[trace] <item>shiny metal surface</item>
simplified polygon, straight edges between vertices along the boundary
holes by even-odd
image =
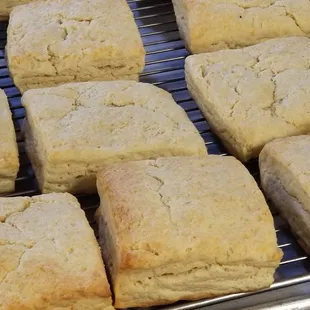
[[[243,308],[240,310],[309,310],[310,308],[310,296],[306,296],[308,297],[297,297],[286,300],[279,301],[275,302],[252,307]]]
[[[136,0],[128,2],[134,14],[147,51],[145,72],[141,75],[141,81],[155,84],[170,92],[179,105],[183,107],[201,134],[211,154],[228,155],[216,137],[210,130],[206,121],[188,92],[184,78],[184,59],[188,54],[178,32],[172,5],[170,0]],[[159,308],[175,310],[193,309],[202,307],[224,309],[224,304],[230,305],[230,309],[241,309],[234,307],[234,303],[251,297],[257,303],[261,296],[268,294],[273,294],[278,290],[299,285],[310,286],[310,258],[300,247],[291,233],[286,223],[277,213],[273,211],[279,247],[284,251],[284,257],[276,274],[276,281],[271,288],[258,293],[238,294],[206,300],[191,302],[180,302],[174,305]],[[19,92],[14,86],[9,76],[4,57],[4,48],[6,41],[6,23],[0,23],[0,87],[4,89],[8,97],[13,116],[19,146],[21,166],[17,181],[16,191],[6,196],[34,195],[39,193],[34,174],[24,149],[24,142],[20,131],[21,125],[25,112],[21,105]],[[92,226],[96,233],[96,226],[93,219],[95,210],[99,203],[99,198],[95,195],[79,195],[78,198]],[[259,176],[258,172],[257,161],[252,161],[246,165],[249,170],[258,181]]]

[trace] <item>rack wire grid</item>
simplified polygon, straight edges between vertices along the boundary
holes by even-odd
[[[145,69],[141,76],[141,81],[154,84],[170,92],[178,104],[182,106],[204,139],[210,154],[227,155],[226,151],[214,134],[210,130],[209,125],[188,92],[184,76],[184,60],[188,54],[180,37],[175,18],[171,0],[128,0],[140,32],[147,52]],[[25,111],[21,104],[21,96],[9,75],[4,55],[4,50],[6,43],[6,35],[7,23],[3,21],[0,25],[0,86],[7,94],[13,117],[19,149],[21,166],[16,183],[16,191],[6,196],[39,195],[34,173],[24,150],[24,143],[21,133],[21,124],[25,115]],[[263,291],[272,290],[310,281],[310,258],[300,247],[290,231],[286,223],[277,213],[273,212],[279,247],[284,251],[284,257],[276,273],[275,282],[271,288]],[[237,294],[217,298],[193,302],[181,302],[165,308],[176,310],[193,309],[239,298],[249,294]],[[97,237],[97,230],[94,220],[94,213],[99,204],[99,198],[95,195],[79,195],[78,198]],[[246,166],[258,181],[259,175],[257,161],[252,161]],[[250,294],[258,294],[258,292]]]

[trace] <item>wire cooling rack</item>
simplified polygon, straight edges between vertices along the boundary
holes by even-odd
[[[170,0],[134,0],[128,2],[133,12],[142,37],[147,54],[146,59],[146,67],[141,76],[141,81],[154,84],[170,92],[178,104],[182,106],[202,136],[211,154],[227,155],[226,151],[214,134],[210,130],[209,125],[188,92],[184,77],[184,60],[188,54],[180,37],[176,23],[172,5]],[[6,35],[7,23],[0,23],[0,86],[7,94],[13,117],[19,149],[21,166],[16,183],[16,191],[6,196],[34,195],[39,193],[33,170],[25,153],[23,140],[20,131],[25,112],[21,104],[19,91],[15,87],[9,75],[4,55],[4,50],[6,42]],[[276,283],[266,291],[310,281],[310,258],[299,246],[296,240],[291,233],[286,223],[278,214],[274,212],[275,226],[277,234],[279,247],[284,251],[284,257],[276,273]],[[239,298],[250,294],[239,294],[195,302],[181,302],[165,308],[176,310],[196,308]],[[78,198],[92,227],[93,227],[97,236],[97,229],[93,219],[95,211],[99,204],[99,198],[95,195],[79,195]],[[246,166],[257,180],[259,178],[257,161],[252,161]]]

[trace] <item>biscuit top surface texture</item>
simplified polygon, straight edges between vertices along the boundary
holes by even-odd
[[[257,45],[238,50],[223,51],[187,57],[186,68],[187,72],[191,77],[197,92],[201,93],[206,101],[204,105],[217,118],[225,120],[226,131],[233,134],[234,138],[241,143],[246,144],[250,149],[259,145],[263,145],[274,138],[305,133],[310,131],[310,95],[309,91],[310,75],[310,39],[297,37],[271,40]]]
[[[46,309],[48,305],[56,304],[61,300],[73,300],[81,298],[97,296],[103,298],[110,296],[110,291],[101,257],[100,250],[93,233],[76,199],[68,194],[52,194],[33,197],[0,198],[0,247],[1,251],[0,262],[0,309],[24,309],[23,307],[34,309]]]
[[[178,14],[177,19],[193,53],[210,52],[223,49],[229,49],[252,45],[268,39],[279,37],[300,36],[308,36],[310,32],[310,5],[309,1],[299,0],[173,0]]]
[[[29,64],[33,66],[32,71],[38,74],[52,75],[61,67],[64,71],[67,63],[67,74],[71,74],[79,70],[79,67],[98,66],[97,60],[103,63],[105,59],[118,61],[123,59],[130,60],[145,54],[141,39],[130,8],[125,0],[45,0],[35,1],[25,5],[16,7],[12,10],[8,32],[8,44],[7,48],[8,58],[12,63],[12,67],[17,69],[19,75],[25,75],[25,71],[31,71]],[[19,62],[19,66],[13,66],[15,60]],[[40,68],[45,71],[40,72]]]
[[[3,90],[0,89],[0,176],[1,174],[1,169],[9,169],[11,168],[17,170],[19,165],[18,158],[18,153],[16,141],[15,131],[13,123],[11,114],[8,103],[7,98]]]
[[[290,167],[298,174],[302,172],[308,173],[306,172],[310,170],[310,135],[304,135],[298,136],[284,138],[275,140],[267,144],[264,150],[268,155],[273,157],[283,164]],[[310,187],[310,181],[309,184]]]
[[[190,121],[182,108],[177,105],[169,93],[152,85],[130,81],[119,81],[117,82],[98,82],[69,84],[55,88],[35,90],[31,90],[25,93],[22,100],[27,112],[27,117],[33,131],[38,133],[40,148],[47,153],[48,158],[56,162],[68,159],[77,160],[99,160],[113,158],[116,154],[127,153],[137,154],[154,150],[163,150],[168,147],[177,153],[188,152],[193,155],[206,155],[206,149],[203,141],[195,127]]]
[[[102,214],[106,214],[106,219],[117,248],[117,269],[148,269],[175,263],[200,261],[209,264],[237,265],[244,264],[259,266],[276,266],[281,256],[276,244],[276,240],[272,217],[263,196],[252,177],[244,167],[233,157],[224,158],[210,155],[207,159],[192,157],[180,157],[164,158],[153,161],[144,161],[106,166],[98,175],[98,190],[102,201],[100,209]]]
[[[264,161],[264,173],[273,173],[280,181],[287,191],[296,199],[300,200],[304,207],[306,209],[310,212],[310,158],[310,136],[304,136],[298,136],[274,140],[265,146],[260,156],[260,161]],[[261,167],[263,167],[263,163],[261,163]]]

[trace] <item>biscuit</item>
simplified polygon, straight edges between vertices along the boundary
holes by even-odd
[[[177,105],[169,93],[152,85],[130,81],[114,81],[110,82],[92,82],[68,84],[53,88],[32,90],[27,91],[22,98],[22,103],[26,109],[27,119],[25,128],[26,140],[26,149],[36,174],[42,192],[54,192],[91,193],[96,192],[96,174],[101,165],[114,162],[156,158],[170,156],[184,156],[189,155],[206,156],[207,152],[204,141],[181,107]]]
[[[10,192],[14,191],[15,185],[15,181],[19,168],[19,162],[18,147],[17,147],[15,131],[9,106],[6,95],[5,95],[4,91],[0,89],[0,193]]]
[[[271,142],[266,145],[260,155],[259,161],[262,187],[267,197],[271,200],[282,215],[288,222],[302,247],[310,254],[310,159],[310,136],[297,136],[286,138],[278,139]]]
[[[295,36],[303,36],[308,37],[310,34],[310,5],[309,1],[299,0],[227,0],[173,0],[174,7],[176,15],[176,19],[180,30],[181,36],[185,41],[187,47],[193,54],[207,52],[211,52],[228,49],[240,48],[256,44],[269,39],[275,38]]]
[[[239,159],[245,162],[258,156],[264,145],[268,142],[276,138],[310,133],[310,95],[309,91],[310,75],[309,65],[310,61],[310,39],[297,37],[270,40],[257,45],[237,50],[228,50],[191,56],[187,57],[185,67],[187,84],[190,91],[209,123],[214,132],[218,135],[228,150]]]
[[[6,55],[10,72],[15,84],[22,93],[26,90],[32,88],[43,88],[71,82],[113,80],[129,79],[138,80],[139,73],[143,70],[145,62],[145,52],[139,32],[131,11],[125,0],[42,0],[14,8],[11,14],[9,23]]]
[[[187,157],[177,157],[109,165],[105,166],[98,174],[97,185],[101,201],[96,217],[99,227],[99,234],[106,263],[112,277],[116,308],[141,307],[172,303],[181,300],[191,300],[214,297],[232,293],[252,291],[272,285],[274,272],[280,262],[282,251],[277,248],[276,236],[272,217],[264,198],[255,181],[243,165],[234,158],[209,155],[207,158]]]
[[[31,197],[0,198],[0,297],[0,310],[21,309],[66,309],[87,310],[100,309],[113,310],[110,288],[107,279],[100,251],[93,232],[76,198],[68,194],[52,194]]]

